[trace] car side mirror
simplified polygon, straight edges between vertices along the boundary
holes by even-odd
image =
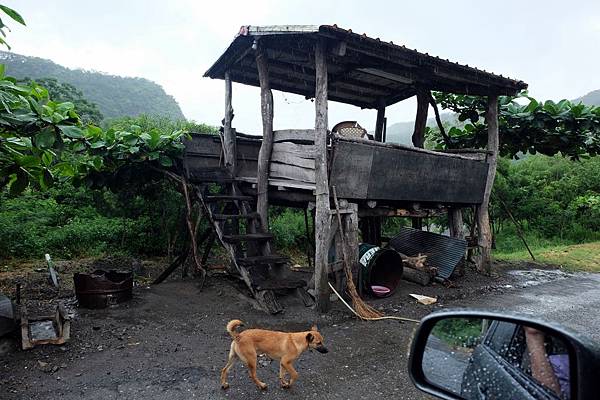
[[[489,312],[462,310],[448,310],[431,314],[422,320],[413,340],[409,364],[409,372],[414,384],[422,391],[444,399],[580,399],[597,392],[600,383],[585,382],[585,378],[595,381],[586,369],[598,371],[598,351],[561,327],[528,318]],[[594,384],[594,392],[589,392]]]

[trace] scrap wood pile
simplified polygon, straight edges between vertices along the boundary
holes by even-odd
[[[416,256],[410,257],[400,253],[403,260],[403,264],[404,268],[403,273],[403,279],[420,284],[424,286],[429,284],[438,274],[437,268],[432,266],[427,263],[427,255],[423,254],[419,254]]]

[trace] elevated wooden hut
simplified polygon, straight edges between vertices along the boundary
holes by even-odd
[[[286,259],[273,253],[268,226],[268,205],[273,204],[315,209],[315,285],[318,309],[328,309],[329,290],[327,282],[329,248],[334,240],[349,247],[355,263],[358,256],[358,219],[362,220],[363,240],[374,244],[380,240],[380,217],[391,216],[419,217],[448,212],[455,237],[463,235],[460,208],[477,206],[481,264],[489,263],[491,239],[487,209],[495,174],[498,149],[497,100],[499,95],[513,95],[527,87],[525,83],[421,53],[403,46],[358,34],[335,26],[243,26],[231,44],[204,76],[225,81],[225,113],[221,135],[196,135],[186,144],[185,165],[190,181],[199,185],[218,181],[225,189],[219,196],[197,190],[210,215],[218,236],[231,255],[233,272],[239,274],[262,305],[273,312],[281,310],[272,290],[298,288],[303,284],[288,278],[277,266]],[[429,105],[435,105],[431,91],[484,96],[488,98],[488,149],[457,152],[439,152],[422,149]],[[298,94],[315,101],[315,125],[309,129],[273,130],[273,90]],[[241,134],[233,127],[232,81],[261,88],[262,137]],[[329,132],[327,101],[341,102],[378,112],[373,140],[347,131]],[[414,96],[418,99],[412,146],[385,143],[386,107]],[[345,238],[335,237],[339,230],[333,204],[334,187],[341,209]],[[249,221],[241,234],[239,221]]]

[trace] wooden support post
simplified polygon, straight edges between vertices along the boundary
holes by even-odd
[[[385,143],[387,139],[387,117],[384,117],[383,121],[383,135],[382,142],[384,142]]]
[[[261,48],[259,44],[256,56],[256,61],[260,84],[261,92],[261,110],[263,129],[263,137],[258,159],[257,176],[257,184],[256,188],[257,194],[257,211],[260,215],[260,218],[263,229],[268,230],[268,190],[269,166],[273,144],[273,98],[269,80],[268,65],[267,55]]]
[[[381,102],[380,103],[380,104],[377,111],[377,115],[375,131],[375,140],[379,142],[383,142],[384,120],[385,122],[385,104]]]
[[[312,262],[312,258],[314,254],[313,249],[314,248],[312,244],[311,245],[312,237],[310,233],[310,232],[308,216],[308,209],[304,207],[304,215],[305,229],[307,245],[306,246],[306,251],[308,266],[312,267],[313,263]]]
[[[456,238],[460,239],[464,239],[465,237],[463,225],[462,210],[459,208],[455,208],[453,207],[448,210],[448,216],[450,236]]]
[[[358,209],[358,205],[354,203],[350,203],[348,208],[352,213],[345,214],[343,231],[346,233],[346,243],[349,262],[353,275],[358,276],[359,271],[359,250]]]
[[[489,152],[487,156],[487,161],[489,165],[485,190],[482,204],[478,207],[477,212],[478,239],[480,250],[480,256],[477,261],[477,269],[481,272],[488,274],[491,272],[491,257],[492,235],[489,218],[489,202],[495,178],[499,145],[498,116],[498,96],[490,96],[488,99],[488,105],[486,115],[486,120],[488,127],[488,138],[487,149]]]
[[[424,148],[425,138],[425,132],[427,120],[429,104],[429,100],[428,91],[418,87],[417,92],[417,112],[415,122],[414,131],[412,137],[413,146],[420,148]],[[412,227],[416,229],[422,230],[423,223],[421,218],[412,218]]]
[[[315,52],[316,85],[315,90],[315,151],[316,208],[315,225],[315,285],[317,309],[320,312],[327,312],[330,307],[328,279],[328,252],[327,241],[329,234],[331,219],[329,187],[327,169],[327,145],[328,123],[328,91],[326,53],[326,42],[322,39],[316,43]]]
[[[462,209],[453,207],[448,209],[448,221],[450,236],[454,238],[465,239],[464,226],[462,214]],[[465,258],[459,262],[458,266],[454,269],[453,275],[460,277],[464,276],[465,272],[466,253]]]
[[[237,148],[235,131],[232,127],[233,112],[232,101],[232,83],[230,77],[229,72],[225,72],[225,116],[223,120],[223,148],[224,152],[225,166],[229,169],[233,176],[235,176],[236,170]]]
[[[424,148],[425,138],[425,130],[427,121],[427,117],[429,104],[429,98],[426,90],[421,89],[417,89],[417,111],[414,130],[412,137],[412,141],[414,146],[420,148]]]
[[[362,227],[363,237],[364,242],[367,243],[379,246],[381,245],[381,236],[382,218],[377,216],[370,217],[364,217],[361,223]],[[382,142],[384,141],[385,117],[385,103],[380,99],[377,114],[375,133],[375,141]]]

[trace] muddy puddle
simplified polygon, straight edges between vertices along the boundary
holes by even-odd
[[[535,286],[546,283],[569,278],[574,276],[576,274],[563,271],[559,269],[532,269],[528,270],[516,270],[508,271],[508,275],[517,280],[512,284],[508,284],[504,287],[519,287],[523,288],[528,287]]]

